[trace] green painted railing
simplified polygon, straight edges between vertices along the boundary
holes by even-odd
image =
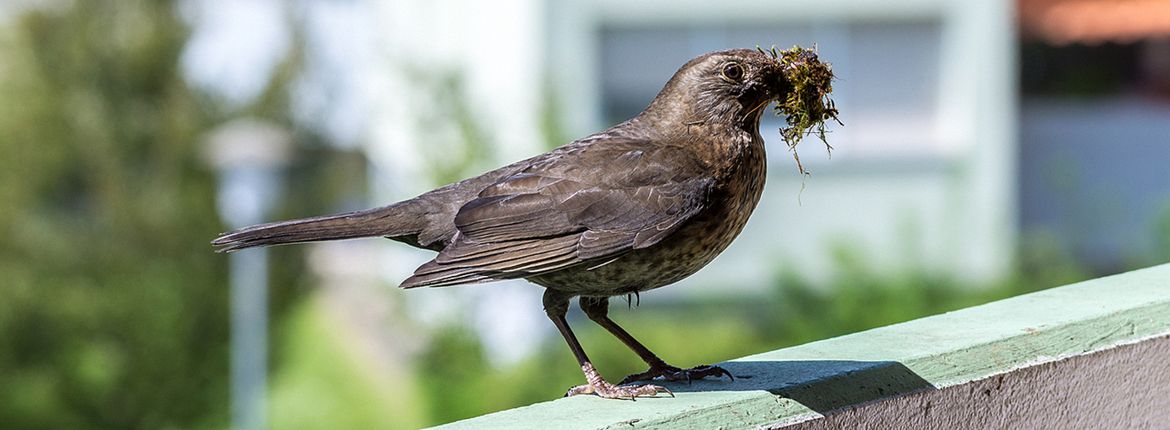
[[[533,428],[538,429],[700,428],[750,428],[802,421],[851,407],[930,390],[943,389],[1028,367],[1101,351],[1170,333],[1170,264],[1065,286],[939,315],[785,349],[744,357],[720,364],[737,376],[736,381],[714,380],[666,384],[678,397],[646,398],[635,402],[607,400],[586,396],[559,399],[460,421],[439,427],[445,429]]]

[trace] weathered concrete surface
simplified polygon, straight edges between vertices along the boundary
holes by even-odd
[[[884,429],[907,428],[948,429],[1170,429],[1170,337],[1162,336],[1093,353],[1021,368],[987,378],[938,390],[931,390],[851,408],[790,425],[770,427],[798,430],[831,429]]]
[[[1134,349],[1163,342],[1160,337],[1170,333],[1170,263],[1035,293],[895,325],[737,359],[720,364],[737,376],[736,382],[708,380],[667,384],[679,397],[618,401],[581,396],[541,403],[449,424],[442,428],[521,428],[544,429],[650,428],[751,428],[789,423],[814,426],[825,415],[835,416],[886,402],[903,402],[987,383],[985,378],[1018,374],[1022,377],[1045,366],[1062,366],[1075,360],[1095,361],[1097,351],[1128,351],[1119,345],[1133,344]],[[1031,397],[1016,398],[998,391],[1015,410],[1039,413]],[[1144,371],[1117,367],[1111,377],[1114,384],[1128,384]],[[910,412],[890,410],[890,420],[870,428],[903,427],[895,418],[911,419]],[[1060,415],[1043,420],[1058,428],[1078,427],[1076,420],[1062,421]],[[1044,391],[1050,388],[1021,382],[1012,393],[1026,394],[1028,390]],[[822,421],[828,426],[869,426],[861,422]],[[1118,407],[1101,399],[1080,407]],[[1095,413],[1114,416],[1113,410],[1098,409]],[[1133,405],[1149,404],[1149,399],[1132,400]],[[938,411],[941,397],[930,406]],[[949,396],[949,401],[972,401]],[[990,412],[970,409],[972,415]],[[949,405],[962,412],[963,405]],[[1111,397],[1120,403],[1128,398]]]

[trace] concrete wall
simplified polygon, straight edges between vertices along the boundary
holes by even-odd
[[[1089,354],[1012,370],[998,375],[942,389],[927,390],[897,398],[849,408],[800,422],[766,427],[792,429],[882,429],[894,428],[973,429],[1006,428],[1025,429],[1061,428],[1074,429],[1156,429],[1170,427],[1170,344],[1170,336],[1161,336]]]

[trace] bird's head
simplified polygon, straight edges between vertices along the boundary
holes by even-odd
[[[735,49],[708,53],[693,59],[681,67],[659,93],[647,111],[691,122],[757,124],[765,105],[776,100],[791,87],[783,73],[784,67],[778,59],[761,51],[745,49]]]
[[[765,50],[756,48],[718,51],[705,54],[691,60],[680,68],[651,104],[646,112],[664,118],[670,117],[688,123],[702,122],[716,124],[727,124],[754,130],[758,127],[760,118],[769,102],[780,101],[778,113],[788,116],[789,123],[802,128],[835,117],[836,113],[827,97],[832,79],[831,68],[818,60],[815,51],[798,48],[787,50]],[[801,121],[793,115],[810,115],[807,121]]]

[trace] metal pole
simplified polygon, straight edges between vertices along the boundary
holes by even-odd
[[[266,408],[267,320],[267,249],[256,249],[233,253],[230,258],[231,275],[231,394],[232,428],[239,430],[262,430],[266,428]]]
[[[267,290],[268,284],[267,249],[248,249],[231,254],[229,261],[230,273],[230,309],[231,327],[230,378],[231,426],[237,430],[262,430],[266,428],[267,353],[268,305]],[[266,123],[250,120],[237,120],[217,128],[208,139],[208,158],[220,171],[218,204],[221,217],[234,228],[264,222],[280,191],[279,169],[288,160],[290,149],[290,137],[280,128]]]

